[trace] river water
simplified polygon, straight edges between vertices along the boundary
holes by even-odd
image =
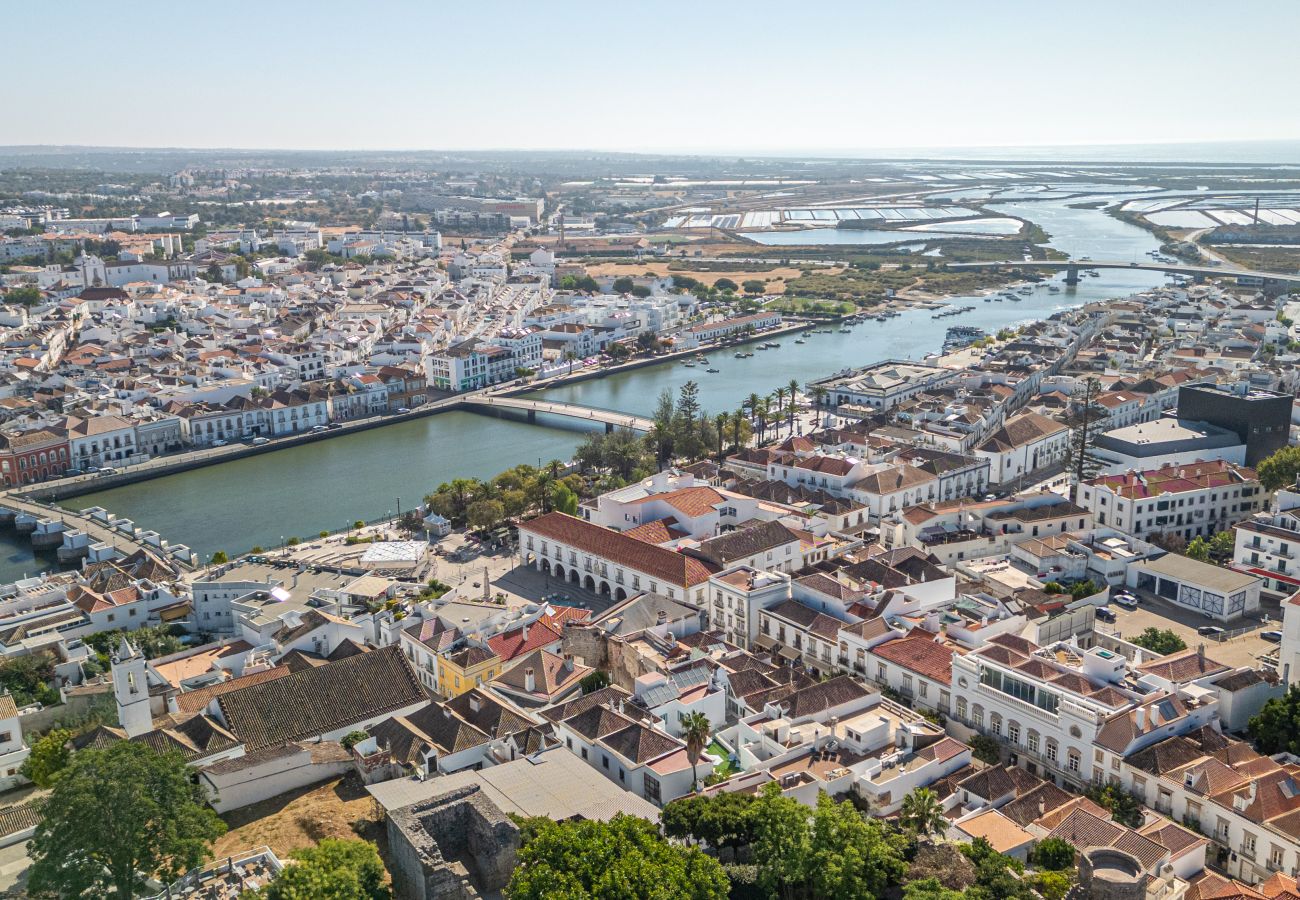
[[[287,536],[307,537],[321,530],[335,530],[358,518],[373,519],[413,505],[439,483],[455,477],[487,477],[518,463],[567,459],[582,438],[582,430],[559,418],[536,425],[460,412],[418,419],[67,500],[70,509],[101,505],[206,556],[220,549],[232,554],[260,545],[271,547]],[[548,390],[545,397],[635,413],[649,413],[663,388],[676,392],[686,380],[697,380],[704,409],[715,412],[734,410],[749,393],[766,394],[794,379],[801,384],[836,371],[888,358],[920,358],[939,349],[949,325],[969,323],[989,331],[1045,317],[1058,309],[1130,294],[1163,282],[1157,273],[1101,270],[1101,276],[1051,294],[1044,286],[1019,302],[984,303],[981,298],[953,298],[954,305],[973,305],[975,310],[963,316],[935,320],[928,310],[911,310],[887,321],[862,323],[847,334],[809,334],[799,346],[791,334],[780,339],[781,349],[755,351],[752,358],[737,360],[729,353],[715,353],[711,359],[719,374],[671,363]],[[1158,244],[1149,233],[1093,210],[1073,209],[1056,200],[1002,204],[995,211],[1039,223],[1052,237],[1051,245],[1072,255],[1108,259],[1139,259]],[[26,537],[0,531],[0,583],[53,566],[52,557],[34,555]]]

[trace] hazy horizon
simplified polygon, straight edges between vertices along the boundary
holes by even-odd
[[[1300,119],[1289,114],[1289,56],[1258,45],[1258,27],[1283,35],[1300,27],[1300,4],[1266,0],[1249,5],[1250,16],[1224,18],[1221,7],[1197,0],[1172,8],[1102,0],[1069,17],[1027,0],[999,0],[977,7],[949,0],[926,5],[830,2],[803,8],[772,2],[692,4],[670,0],[650,8],[587,2],[519,6],[500,2],[450,5],[381,0],[359,7],[329,0],[305,8],[234,1],[213,8],[143,0],[119,6],[72,0],[9,9],[10,65],[31,74],[5,122],[0,141],[10,145],[222,149],[401,151],[563,150],[670,154],[845,157],[1017,149],[1300,141]]]

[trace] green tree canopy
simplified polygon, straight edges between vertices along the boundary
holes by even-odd
[[[612,289],[614,293],[623,294],[630,293],[634,286],[633,278],[626,276],[622,276],[614,280],[612,284]]]
[[[1147,628],[1140,634],[1132,639],[1132,643],[1162,655],[1172,654],[1186,649],[1186,644],[1184,640],[1170,629],[1159,629],[1153,626]]]
[[[1257,715],[1249,719],[1248,730],[1254,741],[1255,747],[1261,754],[1270,755],[1286,751],[1300,756],[1300,685],[1293,684],[1282,697],[1268,700]]]
[[[900,823],[923,838],[935,833],[941,833],[947,824],[940,801],[935,793],[927,788],[916,788],[903,798],[899,813]]]
[[[67,743],[73,738],[72,732],[66,729],[55,728],[43,736],[32,745],[30,753],[20,769],[20,773],[42,789],[51,787],[55,779],[67,766],[72,755]]]
[[[666,835],[678,839],[693,838],[715,848],[725,847],[736,848],[752,843],[755,838],[754,817],[749,813],[756,797],[748,793],[725,791],[716,794],[687,796],[671,802],[664,808],[661,820]]]
[[[32,893],[50,892],[63,897],[130,897],[143,888],[143,878],[151,875],[170,881],[208,857],[212,841],[225,832],[226,826],[207,804],[203,789],[191,780],[189,767],[179,752],[159,753],[139,742],[121,741],[106,748],[84,750],[74,755],[67,769],[55,781],[28,851],[33,860],[29,884]]]
[[[903,900],[964,900],[964,892],[947,888],[936,878],[931,877],[911,882],[905,885],[903,889]]]
[[[521,826],[526,837],[506,894],[513,900],[551,900],[556,897],[571,900],[678,900],[724,900],[728,895],[728,882],[720,864],[700,851],[671,844],[661,836],[655,826],[645,820],[621,814],[606,822],[594,820],[557,822],[547,819],[526,819]]]
[[[254,900],[386,900],[391,894],[384,882],[385,869],[375,845],[366,840],[324,838],[317,846],[296,851],[291,855],[296,862],[286,866],[266,887],[247,895]]]
[[[714,289],[721,291],[728,291],[735,292],[738,288],[737,282],[727,277],[723,277],[716,280],[713,285]]]
[[[1060,838],[1047,838],[1039,843],[1034,850],[1032,860],[1034,864],[1041,868],[1055,871],[1070,869],[1074,866],[1075,854],[1075,846]]]
[[[1300,471],[1300,446],[1288,446],[1280,449],[1259,463],[1256,470],[1261,485],[1268,491],[1275,491],[1294,484]]]

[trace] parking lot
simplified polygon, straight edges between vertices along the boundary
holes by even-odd
[[[1114,624],[1097,621],[1098,629],[1130,640],[1149,627],[1172,630],[1192,649],[1203,642],[1208,656],[1229,666],[1255,665],[1259,657],[1274,651],[1277,645],[1259,638],[1259,632],[1281,628],[1278,610],[1265,607],[1251,616],[1226,622],[1218,622],[1206,616],[1181,607],[1145,592],[1133,592],[1139,594],[1140,604],[1136,610],[1127,610],[1112,601],[1108,608],[1117,616]],[[1203,625],[1219,625],[1228,633],[1249,628],[1245,633],[1220,641],[1215,638],[1199,635],[1196,630]]]

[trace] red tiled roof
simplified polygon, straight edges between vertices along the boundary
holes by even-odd
[[[920,631],[907,636],[884,642],[873,647],[870,653],[932,680],[945,684],[951,684],[951,669],[953,650],[946,644],[938,642],[928,632]]]
[[[609,562],[629,568],[680,587],[688,587],[705,582],[714,570],[700,559],[655,546],[559,512],[550,512],[520,525],[521,532],[527,532],[577,548]]]
[[[539,620],[525,626],[499,634],[488,639],[487,643],[493,652],[504,661],[508,661],[538,649],[548,647],[563,640],[561,632],[554,627]]]

